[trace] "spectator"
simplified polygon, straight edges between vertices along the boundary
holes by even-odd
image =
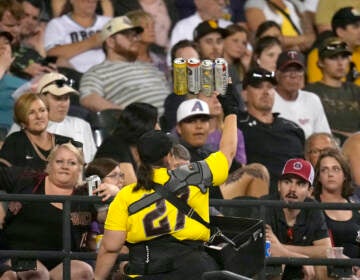
[[[247,30],[243,27],[237,24],[233,24],[226,27],[228,31],[228,36],[224,40],[224,54],[223,56],[228,63],[233,65],[236,70],[237,75],[240,81],[242,80],[245,73],[249,67],[251,56],[251,52],[248,48],[248,37]]]
[[[185,39],[197,41],[195,39],[196,36],[193,37],[193,32],[196,27],[202,22],[210,20],[218,21],[218,27],[225,28],[226,26],[231,24],[232,22],[221,19],[223,14],[223,9],[225,6],[225,1],[223,0],[216,1],[212,0],[211,1],[205,0],[193,0],[196,7],[196,12],[192,15],[177,22],[172,31],[170,41],[170,49],[179,41]]]
[[[339,146],[335,138],[329,133],[322,132],[318,133],[314,133],[307,138],[305,142],[305,159],[310,162],[314,168],[316,164],[321,153],[325,150],[329,148],[335,149],[339,149]]]
[[[153,207],[147,207],[130,216],[127,208],[130,204],[140,200],[142,196],[153,192],[152,184],[156,183],[163,186],[171,178],[168,173],[170,152],[173,144],[164,132],[152,130],[144,134],[138,141],[138,149],[141,162],[138,173],[138,183],[126,187],[121,190],[110,207],[105,226],[105,234],[98,255],[95,272],[95,279],[105,279],[117,257],[117,252],[123,247],[125,240],[129,244],[130,256],[129,263],[126,268],[127,274],[135,274],[153,277],[159,279],[163,278],[172,279],[199,279],[203,272],[218,269],[216,262],[204,250],[198,250],[198,246],[210,238],[210,230],[193,219],[185,215],[176,207],[161,196],[156,205],[164,207],[165,211],[161,216],[164,222],[154,228],[154,221],[149,215],[154,211]],[[225,180],[236,149],[236,115],[231,111],[226,111],[224,130],[220,150],[206,158],[204,162],[206,167],[200,167],[202,171],[206,170],[211,178],[207,185],[211,186],[220,184]],[[180,191],[184,195],[189,196],[189,204],[204,220],[209,221],[209,191],[201,192],[200,188],[195,185],[191,185]],[[146,241],[146,246],[152,253],[149,261],[143,253],[144,245],[142,241]],[[179,222],[168,223],[180,215],[182,222],[179,228]],[[149,217],[148,223],[137,223],[136,221],[145,217]],[[199,182],[204,183],[209,178],[201,178]],[[146,262],[149,269],[144,269]],[[163,269],[164,265],[167,269]]]
[[[85,162],[88,163],[92,160],[96,152],[96,147],[91,128],[88,122],[77,117],[69,116],[68,114],[70,106],[70,94],[79,94],[75,89],[70,86],[71,82],[68,78],[61,74],[52,72],[54,73],[48,73],[42,76],[38,82],[37,88],[36,92],[40,94],[40,97],[44,100],[48,107],[48,115],[49,121],[47,129],[48,132],[53,133],[71,138],[83,144],[83,148]],[[17,124],[13,124],[9,133],[10,134],[21,129],[21,127]]]
[[[104,60],[105,56],[101,48],[102,44],[101,36],[99,32],[110,18],[105,16],[97,15],[95,12],[97,1],[93,0],[86,1],[78,0],[68,1],[68,5],[61,16],[53,18],[47,25],[45,32],[44,42],[46,51],[48,56],[54,56],[58,57],[57,66],[73,69],[80,73],[83,73],[93,66],[98,64]]]
[[[155,25],[155,21],[152,15],[142,10],[135,10],[127,13],[126,15],[131,21],[133,25],[142,27],[144,31],[140,34],[139,49],[139,53],[137,59],[138,60],[146,63],[150,63],[154,65],[168,77],[169,73],[166,61],[165,55],[158,54],[151,50],[151,46],[155,44],[155,38],[156,34],[154,26]]]
[[[38,170],[43,171],[46,166],[48,156],[56,144],[66,143],[71,141],[77,146],[82,147],[81,143],[75,141],[71,138],[51,133],[46,130],[48,125],[48,109],[45,103],[40,97],[39,95],[32,93],[25,93],[15,102],[14,109],[14,117],[15,121],[22,129],[19,131],[13,133],[6,138],[0,152],[0,158],[1,158],[7,161],[12,165],[22,167],[30,167]]]
[[[125,185],[136,182],[135,170],[137,170],[139,164],[139,160],[136,143],[140,136],[146,132],[153,129],[159,128],[157,122],[158,116],[156,107],[146,103],[136,102],[135,103],[129,104],[122,112],[120,116],[115,130],[111,136],[105,139],[99,148],[95,157],[98,158],[106,157],[111,158],[119,162],[120,168],[125,175]]]
[[[206,144],[209,136],[210,128],[210,121],[211,117],[209,107],[206,102],[199,99],[190,99],[181,103],[177,111],[177,120],[176,131],[179,138],[179,142],[189,150],[191,157],[191,161],[197,161],[205,159],[216,148]],[[231,173],[228,180],[218,188],[209,190],[211,198],[219,198],[230,199],[242,196],[247,196],[258,197],[268,193],[268,182],[269,177],[266,168],[260,164],[255,163],[239,169],[239,164],[233,164],[231,168]],[[244,156],[242,153],[242,161],[244,161]],[[241,135],[238,130],[237,135]]]
[[[70,3],[66,0],[50,0],[51,11],[52,17],[59,17],[67,7],[66,6]],[[113,8],[111,0],[103,0],[98,2],[97,9],[98,11],[99,7],[102,11],[102,15],[110,17],[114,17],[114,8]]]
[[[351,53],[348,48],[345,42],[336,37],[330,37],[323,42],[319,49],[319,58],[318,65],[322,73],[322,79],[312,84],[308,84],[305,89],[315,93],[319,96],[324,106],[325,112],[332,131],[337,134],[345,138],[349,136],[353,133],[360,130],[360,87],[350,82],[344,82],[349,66]]]
[[[239,115],[238,126],[243,133],[245,140],[246,157],[248,163],[261,163],[267,168],[270,174],[270,194],[276,193],[276,186],[285,162],[290,158],[297,157],[303,157],[305,139],[303,130],[294,122],[281,118],[278,113],[272,113],[275,92],[274,88],[275,78],[272,73],[260,68],[254,68],[247,73],[243,82],[243,91],[247,104],[247,112],[244,112]]]
[[[360,9],[360,1],[356,0],[344,0],[340,1],[334,0],[318,0],[318,4],[316,10],[315,17],[315,21],[318,34],[319,33],[321,33],[325,31],[331,31],[332,27],[331,23],[333,15],[340,9],[345,7],[352,6],[355,8]]]
[[[5,0],[0,2],[0,30],[8,32],[12,35],[12,39],[11,44],[14,45],[19,44],[20,38],[20,20],[23,16],[23,10],[21,4],[16,0],[15,1],[11,0]]]
[[[24,203],[16,202],[9,208],[6,225],[3,232],[8,249],[13,250],[48,250],[59,251],[63,250],[63,204],[58,202],[42,203],[32,201]],[[46,174],[42,176],[26,175],[18,176],[13,178],[8,176],[9,172],[2,168],[0,174],[1,188],[10,193],[45,195],[62,195],[69,196],[77,193],[79,184],[81,180],[84,162],[82,152],[70,143],[57,145],[49,155],[49,160],[46,169]],[[86,238],[90,227],[91,215],[89,204],[81,203],[71,203],[71,251],[77,251],[86,250]],[[17,272],[15,278],[19,277],[25,279],[63,279],[63,269],[62,258],[49,259],[33,256],[36,261],[36,270]],[[93,271],[91,266],[85,262],[75,259],[70,261],[71,279],[93,279]]]
[[[248,25],[251,32],[255,32],[260,24],[265,21],[270,20],[274,21],[280,25],[283,38],[284,49],[298,49],[305,52],[309,47],[310,48],[315,39],[315,32],[310,19],[304,18],[307,14],[303,13],[298,13],[293,3],[287,0],[274,0],[270,1],[262,0],[248,0],[245,5],[245,13]]]
[[[156,45],[160,47],[164,50],[167,50],[169,46],[169,38],[171,29],[178,19],[178,14],[173,0],[158,0],[154,1],[138,0],[134,1],[118,0],[112,0],[113,5],[115,10],[115,16],[121,16],[131,11],[140,9],[144,11],[152,16],[154,20],[155,38]]]
[[[15,59],[11,66],[10,71],[17,76],[26,79],[30,79],[39,75],[56,70],[55,60],[51,61],[47,61],[45,58],[46,54],[44,47],[44,38],[45,24],[40,22],[40,15],[42,6],[42,2],[38,0],[27,0],[22,2],[22,7],[24,15],[20,21],[20,30],[19,41],[14,46],[14,53]]]
[[[347,44],[349,49],[352,53],[351,59],[350,66],[346,80],[354,83],[360,86],[360,75],[357,75],[360,71],[360,11],[355,8],[350,6],[339,9],[335,14],[334,14],[331,21],[332,31],[333,34],[329,35],[326,35],[327,37],[332,36],[337,36]],[[321,80],[322,74],[317,64],[319,60],[318,48],[315,48],[308,54],[307,65],[308,82],[313,83]],[[328,31],[323,33],[329,33]]]
[[[164,131],[171,131],[175,127],[176,123],[176,113],[177,109],[181,102],[186,99],[186,95],[178,95],[173,92],[166,97],[164,104],[164,113],[160,120],[161,129]],[[192,41],[184,39],[186,40],[182,40],[175,44],[171,50],[171,61],[174,61],[175,58],[181,57],[187,60],[188,59],[193,58],[200,59],[199,54],[197,50],[196,44]]]
[[[90,110],[95,112],[111,108],[123,108],[132,103],[137,101],[146,102],[158,108],[160,114],[162,114],[162,108],[164,100],[170,91],[164,74],[151,64],[135,61],[139,52],[139,34],[143,31],[142,27],[132,25],[130,19],[124,16],[115,18],[109,21],[102,30],[102,40],[107,54],[106,60],[92,68],[84,74],[81,81],[80,92],[81,96],[80,101],[82,105]]]
[[[254,41],[255,41],[255,45],[260,38],[268,36],[275,37],[281,42],[282,42],[282,37],[281,28],[279,24],[274,21],[270,20],[268,20],[261,23],[256,30]]]
[[[317,200],[323,202],[350,203],[350,198],[353,193],[353,189],[350,168],[345,158],[338,149],[327,149],[321,153],[317,164],[315,170],[314,191],[314,195]],[[359,258],[360,252],[358,238],[358,233],[360,230],[360,213],[356,210],[324,210],[326,222],[332,237],[333,247],[344,247],[344,254],[351,258]]]
[[[320,209],[313,209],[307,208],[303,209],[283,208],[272,207],[265,212],[266,232],[266,239],[271,242],[271,256],[276,257],[324,258],[326,258],[326,249],[331,247],[331,242],[323,213]],[[294,158],[288,160],[285,164],[280,178],[278,182],[278,192],[281,200],[288,203],[295,202],[304,202],[311,203],[315,202],[309,196],[313,188],[314,170],[309,162],[299,158]],[[281,279],[322,279],[319,273],[324,273],[319,266],[314,272],[314,267],[310,266],[305,266],[301,267],[297,266],[286,265]],[[276,196],[268,196],[263,199],[276,199]],[[316,278],[314,278],[316,272],[317,272]]]
[[[282,117],[293,121],[299,125],[305,132],[305,138],[316,132],[331,132],[320,98],[312,92],[301,90],[304,84],[305,59],[303,55],[296,51],[285,51],[279,55],[276,66],[277,66],[276,77],[277,81],[275,99],[273,110],[275,112],[279,112]]]
[[[270,72],[276,72],[276,63],[278,58],[282,51],[282,46],[280,41],[276,37],[266,36],[262,37],[256,41],[253,52],[251,64],[253,68],[259,67],[264,69]]]
[[[22,79],[15,77],[7,72],[8,71],[13,60],[12,52],[10,43],[13,39],[12,35],[8,32],[4,31],[0,31],[0,105],[0,142],[2,143],[12,124],[14,100],[12,94],[17,88],[26,83],[26,81]]]

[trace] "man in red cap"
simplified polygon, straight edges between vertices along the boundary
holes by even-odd
[[[274,207],[267,210],[265,215],[266,227],[266,239],[271,242],[271,256],[278,257],[317,258],[326,258],[326,249],[332,246],[329,236],[324,216],[320,209],[306,209],[280,208]],[[299,202],[314,202],[309,197],[312,191],[312,185],[314,177],[314,171],[310,162],[300,158],[288,159],[283,169],[282,174],[278,182],[278,190],[280,199],[288,203]],[[282,279],[304,279],[322,279],[322,278],[314,278],[316,270],[317,275],[324,272],[323,270],[309,266],[292,266],[286,265]],[[266,199],[272,198],[267,195]]]

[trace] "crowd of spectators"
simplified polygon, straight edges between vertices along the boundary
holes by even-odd
[[[10,193],[79,194],[86,176],[100,175],[101,185],[96,192],[106,200],[113,198],[125,185],[136,184],[138,168],[143,164],[137,144],[142,135],[158,129],[169,134],[174,149],[179,147],[185,163],[204,160],[220,148],[224,130],[225,108],[216,91],[179,95],[173,90],[173,62],[175,58],[210,60],[225,58],[232,84],[228,91],[235,105],[230,111],[237,116],[236,149],[230,166],[228,179],[216,188],[210,188],[210,198],[231,199],[247,197],[253,199],[280,199],[285,201],[360,202],[360,0],[226,0],[61,0],[0,0],[0,180],[4,185],[0,189]],[[301,234],[296,231],[305,218],[309,219],[308,211],[276,210],[268,211],[266,236],[274,244],[273,251],[275,256],[308,257],[325,257],[326,246],[343,246],[345,255],[352,258],[360,258],[360,222],[358,211],[331,210],[310,212],[322,225],[307,220],[314,236],[306,242],[295,241]],[[13,202],[3,203],[0,208],[0,221],[12,247],[20,247],[8,233],[28,206]],[[80,226],[89,227],[88,242],[103,234],[107,207],[86,208],[92,218]],[[109,138],[94,141],[97,129],[105,129],[109,123],[101,127],[99,117],[114,112],[120,116],[112,125]],[[44,261],[35,277],[46,279],[59,273],[58,263],[48,264]],[[42,182],[31,185],[32,190],[19,189],[17,179],[30,175]],[[321,269],[304,266],[302,271],[309,279],[322,275]],[[86,264],[74,261],[84,279],[93,279]],[[56,204],[48,204],[55,217],[63,207]],[[11,262],[5,261],[2,271],[10,270]],[[289,240],[285,233],[294,230],[294,240]],[[282,279],[289,279],[291,272],[286,270]],[[13,273],[7,272],[9,279],[16,279]],[[40,248],[54,249],[50,243]],[[342,224],[346,224],[344,232],[338,231]],[[74,178],[79,174],[83,178],[78,182]],[[97,247],[89,243],[89,251]],[[23,280],[32,275],[24,273]],[[83,163],[88,165],[83,173]],[[331,230],[330,241],[327,227]]]

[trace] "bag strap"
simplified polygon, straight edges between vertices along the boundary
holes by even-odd
[[[280,7],[276,4],[271,1],[268,1],[269,5],[273,7],[273,8],[277,10],[284,16],[285,16],[295,30],[298,34],[299,35],[301,35],[302,34],[298,27],[297,27],[293,21],[290,17],[288,13],[287,13]]]
[[[190,218],[195,220],[202,224],[203,225],[208,228],[210,228],[210,224],[203,219],[199,214],[184,201],[179,198],[172,192],[167,189],[167,188],[155,183],[153,183],[152,188],[164,198],[167,200],[177,208],[184,214]]]

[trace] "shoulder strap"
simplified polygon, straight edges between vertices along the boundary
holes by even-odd
[[[301,31],[299,29],[295,24],[291,18],[288,13],[287,13],[280,7],[276,4],[271,1],[268,1],[269,5],[273,7],[273,8],[277,10],[284,16],[285,16],[290,23],[294,29],[298,34],[299,35],[301,35]]]
[[[172,192],[167,189],[167,188],[155,183],[152,185],[153,189],[177,208],[184,214],[190,218],[191,218],[197,221],[203,225],[208,228],[210,228],[210,224],[204,220],[203,219],[198,213],[185,202],[179,198]]]

